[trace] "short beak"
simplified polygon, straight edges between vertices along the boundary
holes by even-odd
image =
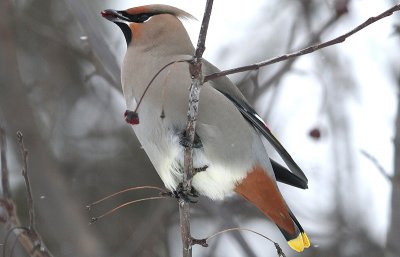
[[[128,18],[121,14],[121,12],[115,10],[109,9],[105,10],[104,9],[101,13],[102,16],[107,19],[113,22],[122,22],[129,21],[129,18]]]

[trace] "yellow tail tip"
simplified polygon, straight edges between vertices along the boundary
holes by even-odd
[[[302,232],[301,235],[303,240],[304,246],[305,248],[309,248],[311,245],[310,241],[306,233],[304,232]]]
[[[303,232],[296,237],[296,238],[289,241],[288,242],[289,246],[294,250],[298,252],[301,252],[306,248],[310,247],[310,241],[308,237],[305,232]]]

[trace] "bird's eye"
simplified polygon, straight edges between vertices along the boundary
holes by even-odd
[[[141,23],[142,23],[148,20],[151,16],[148,14],[139,14],[138,16],[137,14],[136,21],[136,22]]]

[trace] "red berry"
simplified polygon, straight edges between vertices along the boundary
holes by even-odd
[[[309,132],[309,136],[316,140],[320,139],[321,135],[321,132],[319,128],[314,128]]]
[[[139,117],[137,112],[131,111],[130,110],[126,110],[124,114],[125,120],[128,123],[132,125],[140,124],[139,123]]]

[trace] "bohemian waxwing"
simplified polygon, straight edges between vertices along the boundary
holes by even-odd
[[[215,200],[219,200],[236,193],[252,203],[276,224],[292,248],[299,252],[310,246],[310,241],[300,224],[285,202],[276,184],[276,180],[301,188],[307,188],[307,178],[283,147],[277,140],[238,89],[227,77],[221,77],[204,84],[201,90],[193,156],[194,169],[202,170],[194,176],[192,182],[193,188],[200,194]],[[187,121],[188,99],[188,88],[191,82],[187,60],[191,60],[194,53],[194,48],[180,19],[193,18],[190,14],[176,8],[165,5],[148,5],[128,9],[123,11],[107,10],[101,12],[102,16],[118,25],[125,37],[127,44],[127,50],[122,67],[122,85],[127,108],[127,122],[134,124],[139,122],[131,115],[140,101],[137,111],[141,121],[132,128],[166,187],[172,191],[176,190],[182,179],[182,173],[185,139],[184,132]],[[277,151],[292,172],[275,162],[269,159],[260,136],[265,137]],[[219,70],[203,59],[203,74],[211,74]],[[164,68],[168,63],[174,63]]]

